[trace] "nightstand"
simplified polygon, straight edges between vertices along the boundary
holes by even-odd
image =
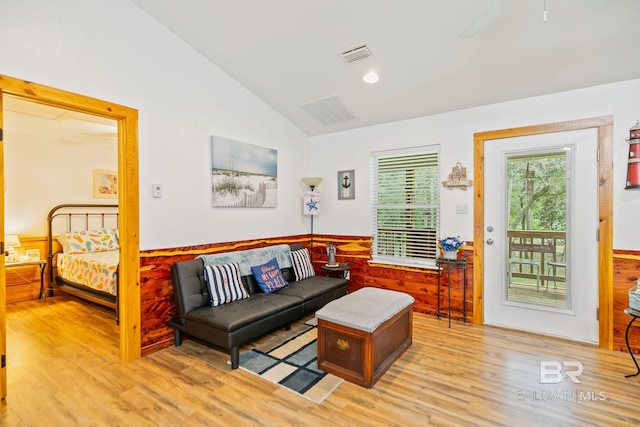
[[[21,261],[17,262],[5,263],[5,268],[7,269],[19,267],[32,266],[40,266],[40,291],[39,298],[45,298],[44,285],[44,273],[47,262],[46,260],[33,260],[31,261]]]

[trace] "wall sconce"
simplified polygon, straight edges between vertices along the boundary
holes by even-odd
[[[21,247],[21,243],[17,235],[4,235],[5,245],[7,249],[5,254],[7,257],[6,262],[17,262],[19,259],[15,252],[15,248]]]
[[[306,184],[310,189],[310,192],[305,192],[303,198],[303,209],[304,215],[311,216],[310,246],[310,254],[311,262],[313,262],[313,223],[315,215],[319,214],[319,193],[315,192],[315,188],[322,181],[322,177],[306,177],[302,178],[302,182]]]

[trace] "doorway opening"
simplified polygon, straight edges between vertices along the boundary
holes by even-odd
[[[597,313],[593,313],[594,318],[598,315],[598,346],[611,349],[613,345],[613,308],[612,267],[613,259],[612,236],[613,211],[612,207],[613,193],[612,173],[613,169],[613,116],[606,116],[581,120],[498,130],[478,133],[474,134],[474,183],[477,187],[477,195],[474,206],[474,323],[483,324],[485,318],[484,303],[488,284],[484,283],[485,261],[492,239],[487,237],[487,228],[492,226],[486,222],[485,211],[487,204],[495,201],[496,192],[494,187],[488,191],[486,187],[485,146],[496,140],[517,141],[519,137],[537,136],[569,131],[594,130],[596,136],[597,162],[597,202],[598,241],[592,245],[597,249]],[[506,252],[508,248],[505,231],[504,240],[496,240]],[[553,272],[541,271],[541,275],[552,276]],[[556,260],[550,262],[559,262],[560,255],[556,252]],[[563,274],[556,268],[555,276]],[[535,268],[531,268],[530,273],[534,276]],[[556,248],[562,244],[559,239]]]
[[[130,361],[139,358],[141,349],[140,326],[140,317],[139,229],[138,151],[137,111],[128,107],[6,76],[0,74],[0,98],[8,95],[25,100],[115,120],[117,124],[118,168],[118,202],[121,213],[119,231],[123,244],[120,248],[119,276],[121,285],[119,297],[120,317],[120,339],[119,352],[121,361]],[[6,351],[6,302],[0,305],[0,350],[4,358]],[[7,367],[4,363],[0,371],[0,397],[6,397],[6,371]],[[0,294],[4,295],[6,291],[4,260],[0,264]],[[4,233],[4,194],[0,199],[0,232]],[[0,180],[4,185],[3,143],[0,139]],[[0,128],[2,128],[2,113],[0,108]]]

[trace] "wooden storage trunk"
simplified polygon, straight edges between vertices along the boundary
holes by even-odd
[[[318,364],[319,368],[354,383],[368,388],[372,387],[387,370],[406,350],[412,343],[412,330],[413,304],[410,304],[388,320],[381,324],[371,333],[318,318]]]

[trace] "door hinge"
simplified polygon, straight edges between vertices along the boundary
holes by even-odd
[[[599,233],[599,227],[596,231],[596,241],[599,241],[599,236],[600,238]]]
[[[0,141],[3,141],[3,131],[1,127],[0,130]]]
[[[5,368],[6,366],[6,356],[3,354],[1,357],[1,364],[0,368]]]
[[[597,148],[597,153],[596,158],[597,156],[597,161],[600,161],[600,150],[601,149]]]
[[[596,308],[596,320],[599,321],[599,308]]]

